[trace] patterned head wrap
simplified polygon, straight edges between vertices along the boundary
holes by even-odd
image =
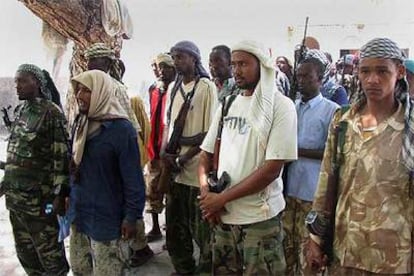
[[[328,81],[330,72],[330,63],[326,56],[322,51],[315,49],[310,49],[306,51],[306,52],[303,59],[300,61],[301,63],[312,58],[319,60],[324,67],[324,71],[323,75],[322,84],[323,84]]]
[[[171,48],[170,52],[177,51],[181,51],[189,54],[193,56],[196,60],[196,69],[201,78],[202,77],[209,78],[209,75],[206,70],[203,66],[201,62],[201,57],[199,49],[193,42],[189,41],[181,41],[177,43]]]
[[[412,178],[414,171],[414,149],[413,145],[414,141],[414,121],[413,102],[409,95],[407,83],[403,77],[397,82],[395,92],[395,97],[399,99],[405,106],[405,132],[403,136],[402,157],[403,163],[410,172]],[[373,58],[392,59],[401,61],[403,63],[405,59],[403,53],[395,42],[387,38],[376,38],[371,40],[363,46],[360,51],[360,57],[362,61],[365,58]]]
[[[170,54],[166,53],[162,53],[156,56],[158,57],[155,58],[155,62],[158,66],[161,63],[165,63],[167,65],[171,67],[174,67],[174,63],[173,59]]]
[[[252,101],[249,109],[247,115],[248,120],[250,121],[253,129],[258,133],[260,145],[265,149],[268,139],[269,131],[271,128],[272,122],[274,115],[274,102],[276,93],[280,93],[276,87],[275,76],[275,70],[271,59],[264,46],[257,42],[248,40],[240,42],[232,47],[232,52],[237,51],[243,51],[249,53],[257,58],[260,63],[260,79],[254,91]]]
[[[42,69],[41,70],[38,66],[31,64],[23,64],[18,67],[17,72],[18,73],[29,73],[31,74],[39,81],[40,85],[40,89],[41,95],[45,98],[50,100],[51,98],[51,91],[47,88],[48,81]]]
[[[396,59],[402,62],[406,59],[405,58],[402,52],[398,46],[395,42],[387,38],[376,38],[371,40],[363,46],[360,50],[360,59],[369,58],[373,58]]]
[[[113,50],[108,46],[104,43],[95,43],[85,50],[84,55],[86,59],[97,58],[106,57],[111,59],[115,59],[115,51]]]

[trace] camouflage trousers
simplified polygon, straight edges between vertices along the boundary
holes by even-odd
[[[136,234],[135,239],[131,240],[130,244],[130,248],[134,251],[137,251],[142,249],[146,247],[148,243],[147,244],[147,239],[145,233],[145,224],[143,219],[138,219],[140,220],[137,220],[136,228],[137,230]]]
[[[13,230],[14,237],[17,256],[26,273],[31,276],[38,275],[66,275],[69,270],[69,266],[65,254],[64,244],[58,242],[58,234],[59,228],[57,220],[55,216],[47,217],[35,217],[23,213],[10,210],[10,220]]]
[[[167,226],[166,235],[166,244],[173,265],[176,271],[181,274],[211,274],[211,266],[210,227],[208,223],[202,219],[201,211],[199,207],[199,201],[197,197],[200,191],[199,188],[192,187],[187,185],[176,183],[172,183],[170,191],[167,195],[166,216],[166,222]],[[199,260],[197,266],[193,255],[194,251],[193,244],[194,239],[200,250]]]
[[[339,261],[340,260],[336,260],[328,269],[328,273],[326,273],[330,276],[340,276],[344,275],[349,276],[389,276],[393,275],[403,276],[414,275],[412,274],[384,274],[374,273],[359,269],[355,268],[344,267],[340,266]]]
[[[75,225],[72,225],[71,229],[70,244],[70,261],[72,270],[74,275],[84,276],[88,275],[107,276],[114,276],[121,275],[124,265],[124,259],[128,258],[128,256],[123,256],[123,251],[120,245],[120,240],[102,241],[104,242],[95,241],[86,235],[77,231]]]
[[[213,275],[283,275],[286,267],[282,243],[283,237],[280,215],[268,220],[252,224],[244,225],[228,225],[224,224],[216,227],[214,232],[213,249]]]
[[[145,172],[146,184],[147,185],[146,190],[146,213],[154,213],[159,214],[163,211],[164,205],[163,201],[164,197],[164,194],[157,191],[157,188],[161,172],[161,160],[152,160],[147,163]]]
[[[286,269],[286,275],[303,275],[308,274],[309,270],[306,266],[304,250],[309,234],[305,225],[305,217],[312,207],[312,202],[302,200],[288,196],[286,198],[286,207],[283,213],[282,218],[284,234],[284,241],[283,243],[287,266]]]

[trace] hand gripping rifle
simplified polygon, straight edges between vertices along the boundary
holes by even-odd
[[[304,33],[304,36],[302,42],[299,49],[295,49],[294,60],[294,64],[292,82],[291,87],[290,85],[289,97],[294,101],[296,100],[297,86],[297,79],[296,75],[297,67],[301,61],[302,61],[305,56],[306,50],[306,44],[305,46],[309,17],[306,17]]]

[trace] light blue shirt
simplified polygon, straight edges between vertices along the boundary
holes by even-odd
[[[324,150],[326,140],[330,123],[335,112],[340,107],[335,103],[325,98],[320,94],[307,102],[302,102],[302,100],[297,100],[295,104],[298,118],[298,148],[318,150]],[[287,195],[307,201],[313,201],[314,196],[317,186],[321,164],[321,160],[299,157],[298,160],[291,163],[288,169]]]

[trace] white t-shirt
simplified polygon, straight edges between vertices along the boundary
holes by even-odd
[[[252,101],[253,97],[239,95],[232,104],[224,121],[220,152],[218,177],[225,171],[232,177],[230,187],[236,185],[264,164],[265,160],[284,160],[288,161],[297,159],[297,121],[295,108],[292,101],[278,92],[275,98],[274,116],[266,149],[261,149],[257,133],[252,128],[246,115]],[[272,218],[285,208],[285,203],[282,192],[283,188],[282,178],[278,177],[262,191],[227,203],[225,207],[227,211],[221,218],[224,224],[242,225],[263,221]],[[218,108],[208,133],[201,147],[206,152],[213,153],[219,121],[221,116],[221,108]]]

